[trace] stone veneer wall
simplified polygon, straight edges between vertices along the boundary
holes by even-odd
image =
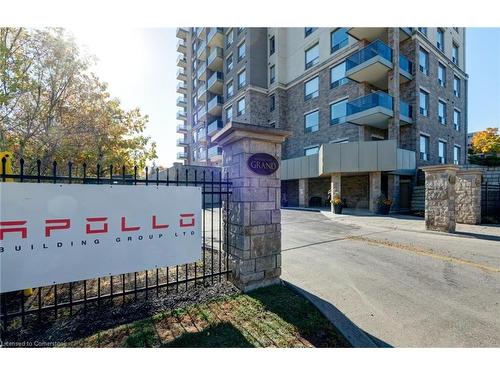
[[[435,166],[425,168],[426,189],[425,194],[425,224],[427,230],[450,232],[454,232],[456,225],[455,193],[456,173],[458,167],[454,166]]]
[[[466,170],[457,172],[457,180],[455,186],[456,198],[456,223],[475,224],[481,224],[481,172],[479,171],[474,172]]]
[[[356,176],[342,176],[341,185],[341,192],[342,190],[341,198],[346,201],[346,208],[361,208],[365,209],[369,208],[369,175],[358,175]]]

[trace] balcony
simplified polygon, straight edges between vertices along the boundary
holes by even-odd
[[[208,149],[208,157],[210,160],[211,161],[215,161],[222,160],[222,147],[218,146],[213,146]]]
[[[179,54],[177,58],[176,64],[177,66],[182,68],[186,68],[187,64],[187,61],[184,55],[183,54]]]
[[[183,110],[179,110],[178,112],[177,110],[177,114],[176,116],[177,120],[187,120],[187,115],[185,111]]]
[[[207,39],[207,43],[209,47],[223,47],[224,43],[224,39],[223,28],[213,27],[209,31]]]
[[[177,159],[182,160],[186,160],[188,157],[188,153],[186,152],[178,152],[177,155]]]
[[[198,89],[197,94],[198,100],[205,101],[206,99],[206,97],[207,89],[205,85],[201,85]]]
[[[202,128],[197,134],[197,142],[205,144],[207,141],[207,136],[205,130],[205,128]]]
[[[388,27],[354,27],[347,30],[348,34],[355,38],[359,40],[373,41],[379,39],[387,42],[388,32]],[[401,27],[399,35],[400,42],[406,40],[412,36],[413,29],[409,27]]]
[[[176,37],[180,39],[187,39],[189,32],[187,28],[178,27],[176,30]]]
[[[208,58],[207,62],[207,66],[210,70],[215,71],[223,71],[223,52],[222,48],[213,48]]]
[[[204,39],[206,34],[206,27],[197,27],[196,30],[196,34],[197,38],[202,39]]]
[[[380,91],[352,100],[347,103],[346,114],[346,121],[352,123],[359,125],[368,125],[384,129],[388,128],[388,120],[393,117],[393,98],[385,92]]]
[[[208,125],[207,132],[208,136],[211,136],[219,131],[223,126],[222,120],[216,120],[214,121]]]
[[[385,44],[381,40],[376,40],[367,46],[349,56],[346,60],[346,77],[358,82],[367,82],[382,89],[387,89],[388,81],[387,74],[392,68],[392,49]]]
[[[215,94],[222,95],[223,91],[223,73],[219,72],[214,72],[208,80],[207,85],[207,90]]]
[[[176,92],[180,94],[187,94],[187,87],[185,83],[185,82],[182,81],[177,84]]]
[[[222,114],[222,105],[223,101],[221,96],[218,95],[214,97],[208,102],[208,106],[207,110],[210,115],[215,116],[221,116]]]
[[[206,57],[206,44],[204,41],[200,43],[196,52],[196,55],[199,60],[205,61]]]
[[[399,55],[399,63],[400,73],[401,83],[405,83],[413,79],[413,65],[411,61],[404,56],[403,55]]]
[[[176,128],[176,132],[181,134],[185,134],[189,132],[189,129],[187,125],[185,124],[178,124]]]
[[[180,138],[178,138],[176,142],[176,145],[179,147],[187,147],[189,144],[186,138],[184,137]]]
[[[409,104],[401,100],[400,101],[400,121],[401,125],[407,125],[412,124],[413,120],[413,107]]]
[[[206,77],[206,72],[207,68],[206,63],[202,63],[198,68],[196,73],[197,77],[198,80],[205,81]]]
[[[178,107],[181,107],[186,108],[187,106],[187,100],[185,96],[180,96],[182,97],[178,97],[176,103]]]
[[[205,107],[206,106],[204,106],[200,108],[198,112],[198,121],[196,125],[198,126],[200,123],[204,123],[206,121],[207,111]]]
[[[404,41],[410,38],[413,33],[413,28],[411,27],[401,27],[400,30],[400,42]]]
[[[187,81],[187,76],[184,68],[178,68],[176,76],[177,80],[186,81]]]
[[[180,39],[177,43],[177,52],[181,53],[186,54],[187,50],[186,44],[185,44],[184,40]]]

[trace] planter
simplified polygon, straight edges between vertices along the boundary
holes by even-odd
[[[386,215],[388,215],[390,211],[390,207],[392,206],[384,205],[382,205],[378,207],[377,214]]]
[[[334,213],[337,214],[341,214],[342,212],[342,207],[343,209],[342,205],[335,205],[333,206],[334,208]]]

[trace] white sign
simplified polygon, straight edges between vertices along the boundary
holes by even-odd
[[[0,292],[4,292],[132,272],[193,262],[201,257],[201,191],[200,187],[94,185],[30,183],[0,183]]]

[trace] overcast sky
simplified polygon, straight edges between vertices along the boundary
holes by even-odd
[[[176,133],[176,113],[178,109],[176,105],[176,84],[177,59],[175,29],[162,28],[124,29],[119,28],[105,29],[87,27],[83,29],[72,29],[79,42],[86,45],[89,52],[99,59],[95,70],[102,80],[108,83],[111,94],[119,98],[125,108],[140,107],[142,112],[149,115],[149,123],[146,132],[157,142],[158,156],[157,165],[170,166],[176,159],[176,152],[182,150],[176,147],[176,140],[180,135]],[[500,127],[500,28],[467,28],[467,64],[466,69],[469,76],[469,132],[476,131],[491,126]]]

